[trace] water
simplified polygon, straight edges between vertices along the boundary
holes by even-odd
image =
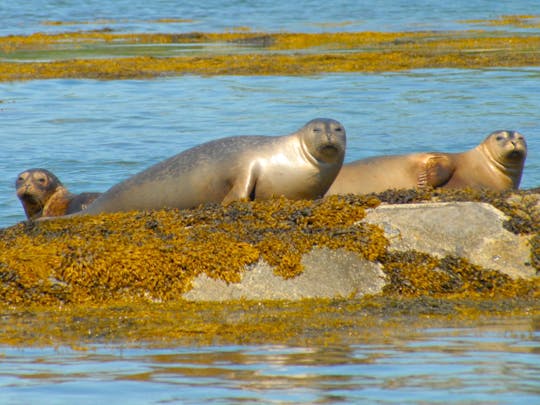
[[[163,349],[93,347],[88,353],[62,348],[1,348],[0,377],[1,402],[7,404],[31,403],[92,404],[105,402],[138,404],[157,403],[259,403],[263,404],[324,403],[367,403],[390,404],[416,403],[505,404],[535,404],[540,397],[540,329],[532,330],[529,322],[523,319],[485,323],[481,327],[427,328],[416,334],[406,331],[394,335],[335,345],[317,347],[270,345],[175,347]]]
[[[27,34],[35,32],[56,32],[93,29],[108,27],[121,32],[167,32],[220,31],[246,27],[254,31],[290,31],[307,32],[330,31],[401,31],[424,30],[448,30],[478,28],[486,29],[484,25],[465,24],[462,20],[494,19],[502,15],[538,14],[538,0],[518,0],[499,2],[484,0],[458,0],[450,2],[435,2],[428,0],[386,0],[374,2],[368,1],[335,0],[331,2],[322,2],[314,0],[306,0],[299,2],[264,0],[225,1],[211,0],[202,1],[198,0],[181,1],[173,0],[117,0],[113,1],[91,0],[82,2],[73,0],[28,0],[23,3],[3,1],[0,6],[0,35],[17,34]],[[175,19],[190,20],[183,22],[159,23],[159,19]],[[70,22],[70,25],[49,25],[44,23],[53,21]],[[499,29],[494,26],[487,29]]]
[[[0,83],[0,227],[9,226],[25,218],[14,192],[14,180],[18,172],[34,166],[51,169],[73,192],[100,191],[162,159],[197,144],[223,136],[252,134],[279,135],[290,133],[317,116],[339,119],[348,131],[347,161],[372,155],[426,150],[461,151],[474,147],[493,129],[515,129],[525,134],[530,148],[521,187],[540,187],[540,68],[461,70],[443,69],[381,74],[337,74],[303,77],[195,77],[122,81],[58,80]],[[538,322],[527,318],[492,321],[467,327],[448,325],[435,328],[428,323],[414,331],[381,331],[380,339],[348,340],[337,346],[315,347],[296,342],[288,346],[259,345],[143,347],[93,346],[87,353],[66,348],[0,347],[0,404],[50,403],[57,404],[113,402],[140,403],[446,403],[532,404],[540,402],[540,331]],[[464,29],[480,27],[460,20],[496,18],[504,14],[538,14],[538,1],[497,2],[478,0],[438,3],[416,0],[370,2],[341,0],[332,2],[228,1],[143,1],[138,0],[32,1],[0,3],[0,35],[97,29],[110,27],[119,32],[170,32],[219,31],[246,26],[253,30],[310,32],[374,30],[387,31]],[[155,22],[163,18],[189,19],[188,22]],[[46,21],[65,21],[69,25],[48,25]],[[506,27],[481,27],[489,30],[510,29]]]
[[[0,119],[2,123],[2,146],[4,158],[0,160],[0,226],[8,226],[25,218],[14,192],[14,180],[20,171],[33,167],[44,167],[54,172],[73,192],[104,191],[114,184],[156,162],[202,142],[229,135],[283,135],[294,131],[314,117],[330,117],[340,120],[345,125],[348,135],[347,161],[382,154],[435,150],[452,152],[470,149],[482,141],[487,134],[498,129],[515,129],[526,135],[530,149],[521,185],[526,188],[540,185],[540,68],[525,68],[508,70],[430,70],[385,74],[346,74],[305,77],[258,77],[224,76],[207,78],[192,76],[165,79],[124,81],[58,80],[0,83]]]

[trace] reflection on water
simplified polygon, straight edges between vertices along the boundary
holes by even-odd
[[[383,330],[379,338],[335,346],[320,347],[286,346],[236,346],[182,347],[165,349],[97,347],[87,352],[78,352],[65,349],[0,349],[0,385],[4,402],[31,403],[38,398],[40,403],[68,403],[74,401],[92,404],[104,399],[129,403],[198,403],[205,401],[222,403],[242,401],[262,403],[325,403],[365,401],[383,403],[423,402],[432,403],[534,403],[540,394],[540,329],[526,319],[495,320],[475,328],[428,328],[411,333],[405,329],[400,333]]]
[[[330,117],[340,120],[346,127],[348,138],[346,161],[381,154],[404,153],[423,150],[462,151],[477,146],[489,132],[499,129],[512,129],[523,132],[530,148],[521,187],[540,186],[540,123],[537,118],[540,107],[540,70],[535,68],[501,70],[429,70],[375,75],[346,74],[305,77],[246,77],[228,76],[204,78],[191,76],[143,81],[50,80],[0,84],[0,118],[2,122],[2,140],[3,158],[0,165],[0,226],[7,226],[25,218],[14,192],[13,183],[18,172],[31,167],[45,167],[54,172],[73,192],[104,191],[114,184],[156,162],[202,142],[231,135],[283,135],[294,131],[314,117]]]

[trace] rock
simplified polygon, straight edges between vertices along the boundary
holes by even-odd
[[[518,236],[503,228],[503,223],[507,218],[502,212],[487,203],[469,202],[449,202],[447,203],[426,203],[399,205],[382,205],[374,209],[369,210],[365,220],[370,223],[381,226],[390,242],[389,248],[398,251],[415,250],[440,257],[450,255],[465,258],[471,263],[502,272],[513,278],[531,278],[537,273],[530,263],[530,248],[527,236]]]
[[[344,250],[331,250],[327,248],[316,248],[304,255],[302,259],[304,270],[299,276],[291,279],[285,279],[274,274],[272,267],[262,260],[258,262],[244,273],[242,282],[228,284],[224,281],[212,279],[205,275],[198,276],[193,283],[193,289],[183,295],[184,299],[196,301],[224,301],[234,299],[273,300],[280,299],[295,300],[305,298],[317,298],[360,297],[367,294],[379,294],[386,283],[384,274],[380,264],[367,261],[360,258],[357,254]]]

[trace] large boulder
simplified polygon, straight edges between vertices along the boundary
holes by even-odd
[[[508,218],[500,211],[489,204],[476,202],[448,202],[444,203],[426,203],[391,205],[382,205],[374,209],[369,210],[365,220],[370,223],[381,226],[390,242],[389,249],[400,251],[414,250],[440,257],[450,256],[462,257],[474,264],[501,272],[515,278],[529,278],[535,275],[536,271],[530,264],[530,249],[528,237],[514,234],[504,228],[503,224]]]

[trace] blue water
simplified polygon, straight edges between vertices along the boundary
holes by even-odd
[[[416,30],[497,29],[501,28],[462,23],[462,20],[493,19],[503,15],[540,14],[538,0],[491,1],[487,0],[458,0],[445,2],[428,0],[393,0],[371,1],[336,0],[325,2],[310,0],[297,2],[273,0],[246,0],[242,1],[194,0],[183,1],[173,0],[117,0],[113,1],[95,0],[80,1],[72,0],[45,1],[41,0],[29,0],[21,2],[2,1],[0,5],[0,35],[97,29],[108,27],[120,32],[167,32],[220,31],[243,27],[256,31],[287,31],[307,32],[330,31],[409,31]],[[191,21],[180,23],[156,23],[155,20],[175,18]],[[66,26],[46,25],[51,21],[60,21],[74,23]]]
[[[484,324],[479,328],[427,328],[418,334],[396,333],[380,338],[336,345],[307,347],[266,345],[179,347],[163,349],[93,347],[87,353],[64,348],[0,348],[0,404],[28,404],[37,403],[68,404],[125,403],[136,404],[159,403],[216,404],[237,403],[284,404],[307,403],[367,403],[390,404],[418,403],[441,404],[536,404],[540,398],[540,329],[533,330],[527,320],[517,320]]]
[[[73,192],[104,191],[114,184],[156,162],[202,142],[229,135],[283,135],[294,131],[314,117],[330,117],[342,121],[348,133],[347,161],[373,155],[431,150],[448,151],[464,151],[477,145],[491,132],[498,129],[516,129],[526,136],[530,148],[521,185],[527,188],[540,186],[540,68],[525,68],[508,70],[430,70],[385,74],[346,74],[305,77],[249,77],[235,76],[205,77],[187,76],[163,79],[130,81],[58,80],[0,83],[0,112],[3,158],[0,165],[0,226],[7,226],[25,218],[14,192],[14,180],[19,172],[32,167],[44,167],[54,172]]]
[[[44,167],[54,171],[72,192],[101,191],[156,162],[199,143],[224,136],[253,134],[280,135],[292,132],[314,117],[332,117],[344,123],[348,134],[347,160],[382,154],[428,150],[461,151],[474,147],[489,133],[498,129],[515,129],[525,134],[530,148],[521,187],[540,186],[540,68],[457,70],[441,69],[379,74],[335,74],[301,77],[186,76],[162,79],[121,81],[59,80],[0,83],[0,227],[9,226],[25,218],[13,189],[16,174],[30,167]],[[540,404],[540,330],[532,318],[480,324],[469,328],[445,327],[437,330],[427,326],[412,333],[382,333],[378,341],[353,339],[337,347],[311,347],[300,342],[289,346],[174,346],[161,349],[124,347],[120,345],[90,347],[87,353],[64,348],[0,347],[0,404],[181,403],[439,403]],[[340,0],[331,2],[235,1],[145,1],[135,0],[49,1],[31,0],[23,2],[0,2],[0,35],[110,28],[119,32],[169,32],[220,31],[246,26],[253,30],[306,32],[376,30],[381,31],[434,30],[480,28],[461,20],[495,18],[505,14],[539,14],[539,1],[496,2],[481,0],[439,2],[414,0],[369,2]],[[159,18],[187,19],[191,22],[156,23]],[[46,25],[46,21],[72,22],[68,25]],[[507,27],[481,27],[492,31]]]

